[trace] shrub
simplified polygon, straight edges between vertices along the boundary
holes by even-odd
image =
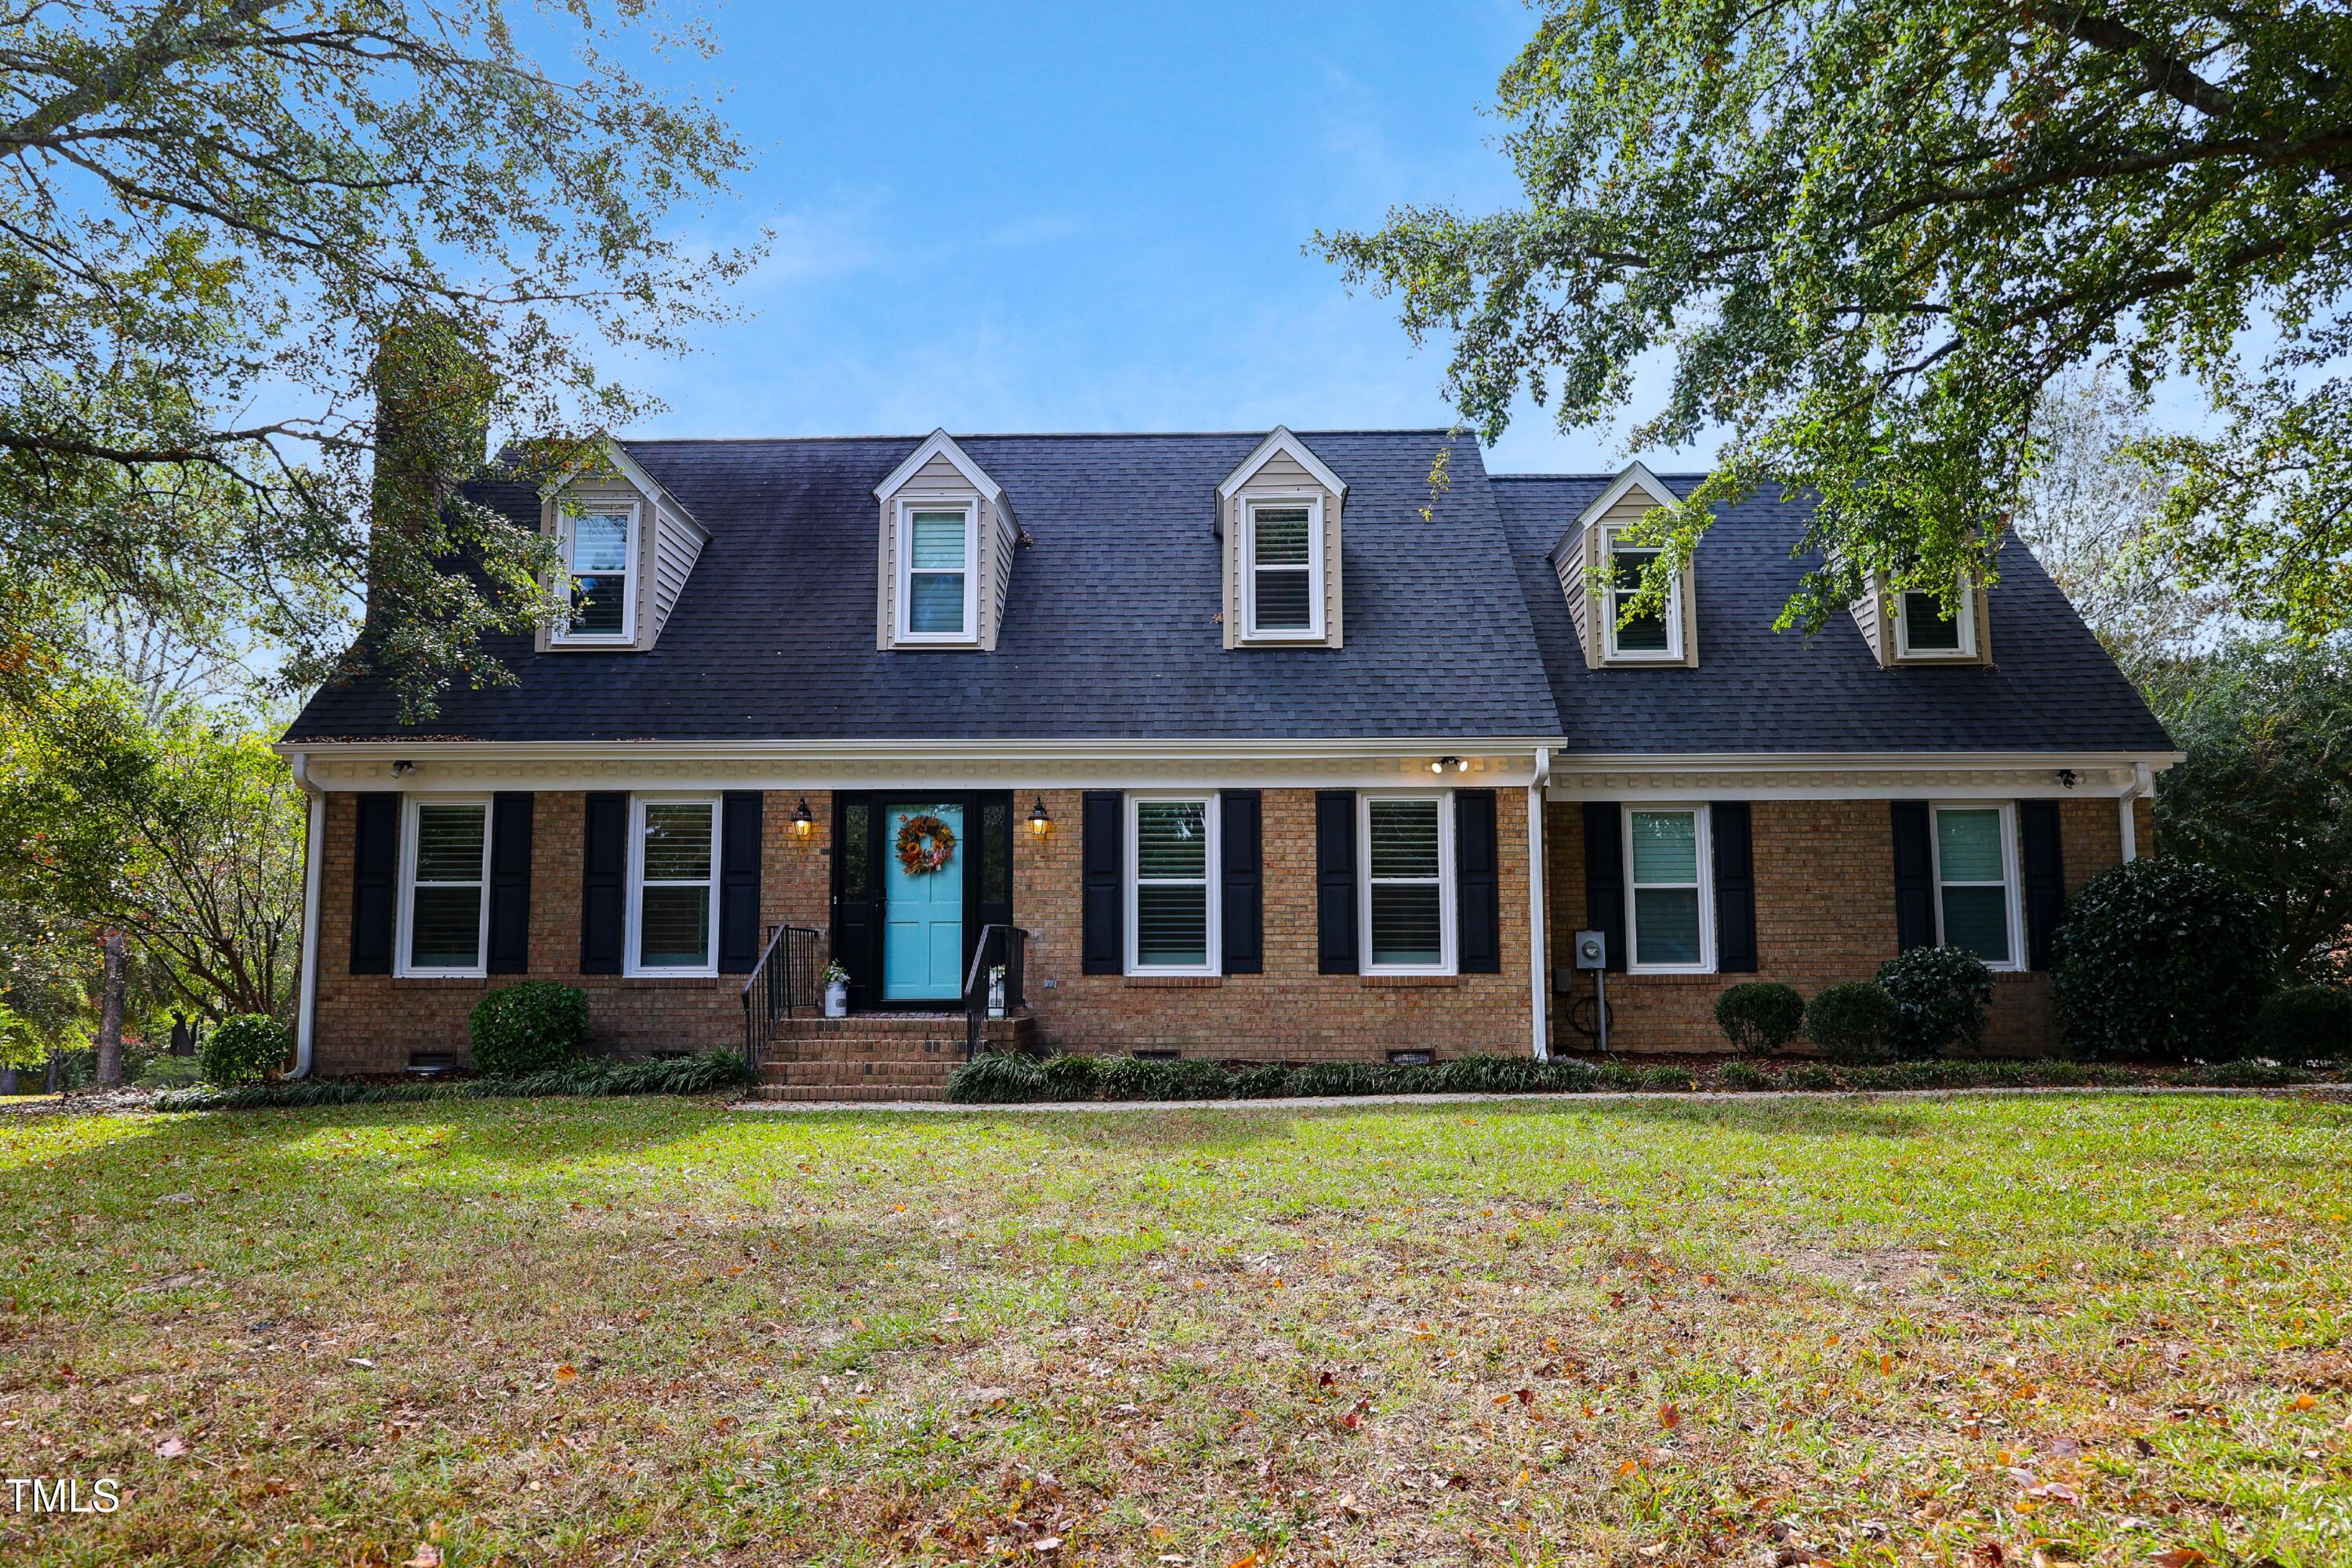
[[[283,1067],[291,1050],[291,1040],[284,1027],[268,1016],[250,1014],[232,1016],[215,1027],[200,1044],[198,1059],[205,1080],[227,1088],[257,1081]]]
[[[1980,1044],[1985,1016],[1993,990],[1992,973],[1979,957],[1963,948],[1947,945],[1910,949],[1880,965],[1876,979],[1896,1004],[1901,1020],[1895,1045],[1898,1057],[1920,1061],[1937,1057],[1958,1043],[1972,1048]]]
[[[2242,1048],[2252,1020],[2274,983],[2275,957],[2267,912],[2260,901],[2208,869],[2166,859],[2144,858],[2101,872],[2074,895],[2055,937],[2052,999],[2062,1031],[2077,1052],[2089,1057],[2179,1058],[2231,1057]]]
[[[309,1079],[252,1084],[226,1090],[198,1089],[171,1090],[158,1096],[153,1108],[163,1111],[306,1108],[355,1104],[393,1104],[468,1099],[612,1096],[635,1094],[699,1094],[750,1086],[757,1078],[738,1053],[721,1051],[685,1057],[582,1060],[559,1069],[519,1079],[474,1079],[384,1084],[337,1079]]]
[[[1664,1065],[1650,1065],[1634,1069],[1632,1088],[1647,1092],[1684,1092],[1691,1090],[1696,1087],[1693,1076],[1687,1069]]]
[[[1233,1091],[1233,1077],[1211,1061],[1177,1058],[1099,1058],[1097,1064],[1100,1083],[1106,1098],[1117,1100],[1216,1100],[1229,1098]]]
[[[985,1052],[952,1071],[946,1085],[945,1099],[955,1103],[1019,1103],[1049,1098],[1047,1076],[1036,1062],[1025,1057]]]
[[[1813,1091],[1836,1089],[1840,1087],[1837,1073],[1827,1066],[1818,1063],[1801,1063],[1790,1068],[1781,1078],[1780,1085],[1783,1089]]]
[[[1755,1091],[1771,1089],[1775,1083],[1773,1078],[1758,1065],[1747,1060],[1736,1058],[1726,1063],[1717,1070],[1717,1082],[1719,1088],[1730,1090]]]
[[[1900,1008],[1885,988],[1874,983],[1856,981],[1830,985],[1818,994],[1806,1009],[1806,1031],[1823,1052],[1837,1061],[1858,1062],[1882,1059],[1891,1052],[1902,1025]]]
[[[1239,1072],[1233,1078],[1232,1089],[1234,1098],[1247,1100],[1265,1100],[1284,1097],[1289,1092],[1287,1070],[1277,1065],[1266,1065]]]
[[[1291,1095],[1317,1097],[1349,1096],[1380,1093],[1378,1069],[1363,1064],[1340,1062],[1314,1063],[1296,1069],[1290,1074]]]
[[[141,1087],[162,1089],[191,1087],[200,1081],[203,1074],[196,1058],[159,1055],[152,1059],[138,1075],[135,1081]]]
[[[476,1070],[490,1078],[517,1078],[560,1068],[580,1058],[590,1039],[588,999],[583,990],[551,981],[527,981],[493,992],[470,1012],[467,1022]]]
[[[2239,1059],[2202,1065],[2183,1075],[2181,1081],[2201,1087],[2253,1088],[2286,1086],[2302,1081],[2304,1074],[2292,1067],[2269,1059]]]
[[[2252,1034],[2264,1054],[2285,1059],[2341,1057],[2352,1053],[2352,989],[2336,985],[2305,984],[2284,989],[2266,1000],[2257,1015]]]
[[[1060,1101],[1090,1100],[1099,1085],[1101,1065],[1098,1058],[1089,1056],[1059,1055],[1048,1059],[1042,1067],[1045,1099]]]
[[[1715,1018],[1736,1048],[1751,1056],[1782,1051],[1800,1034],[1804,1023],[1804,1000],[1795,989],[1779,983],[1753,982],[1732,986],[1720,995],[1715,1008]]]

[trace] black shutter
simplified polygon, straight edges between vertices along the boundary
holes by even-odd
[[[1231,974],[1262,973],[1263,965],[1262,797],[1258,791],[1223,791],[1220,797],[1220,841],[1222,864],[1221,932],[1223,972]]]
[[[763,795],[761,791],[728,791],[723,794],[720,854],[719,970],[726,973],[748,973],[757,967],[763,945],[760,925]]]
[[[1624,972],[1627,962],[1626,908],[1621,809],[1615,803],[1587,802],[1582,806],[1585,841],[1586,929],[1602,931],[1606,944],[1606,968],[1612,972]]]
[[[530,792],[499,792],[494,797],[491,816],[491,883],[489,892],[489,933],[486,969],[491,973],[523,973],[529,971],[530,904],[534,796]]]
[[[1499,911],[1499,860],[1495,790],[1456,790],[1454,796],[1456,833],[1457,955],[1460,973],[1498,973],[1501,970],[1501,939]]]
[[[1122,885],[1124,849],[1124,801],[1121,793],[1092,791],[1084,794],[1082,811],[1082,973],[1091,974],[1120,974],[1124,966],[1124,896]]]
[[[853,1011],[865,1009],[879,999],[883,902],[875,836],[876,798],[866,793],[839,791],[834,794],[831,817],[832,848],[832,955],[847,972],[848,1004]]]
[[[1318,791],[1317,796],[1317,837],[1318,931],[1318,973],[1355,973],[1360,972],[1356,880],[1357,805],[1354,791]]]
[[[1898,951],[1936,945],[1936,899],[1930,807],[1922,801],[1895,801],[1890,803],[1895,868]]]
[[[392,973],[397,893],[398,830],[401,796],[394,794],[368,793],[356,795],[350,970],[352,974],[388,974]]]
[[[582,973],[586,974],[616,974],[622,971],[625,941],[628,817],[628,795],[622,792],[592,792],[585,796],[582,899]]]
[[[1722,973],[1755,973],[1759,966],[1753,875],[1751,806],[1748,802],[1721,802],[1710,806],[1717,968]]]
[[[2064,911],[2064,886],[2058,803],[2050,799],[2021,802],[2019,807],[2024,910],[2026,921],[2029,968],[2038,971],[2051,968],[2053,938]]]

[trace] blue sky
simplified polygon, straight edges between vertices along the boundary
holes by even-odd
[[[637,435],[752,436],[1072,429],[1219,429],[1446,425],[1441,345],[1412,352],[1386,302],[1341,289],[1335,268],[1300,250],[1317,228],[1374,225],[1392,202],[1448,201],[1486,207],[1509,200],[1513,186],[1482,106],[1534,20],[1517,0],[1419,5],[908,5],[787,7],[737,0],[708,11],[717,58],[646,66],[655,79],[725,94],[727,115],[754,149],[757,166],[710,224],[721,239],[773,225],[774,255],[740,293],[751,318],[706,334],[691,358],[634,366],[629,374],[671,406]],[[1616,468],[1626,457],[1613,431],[1561,436],[1541,411],[1528,409],[1488,459],[1507,470]],[[1706,452],[1643,455],[1691,466]]]

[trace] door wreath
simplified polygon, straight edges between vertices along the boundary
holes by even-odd
[[[957,840],[951,828],[936,815],[919,814],[903,818],[896,838],[896,853],[904,872],[910,877],[926,875],[941,870],[949,864]]]

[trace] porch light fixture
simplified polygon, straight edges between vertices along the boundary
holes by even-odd
[[[1053,821],[1040,795],[1036,799],[1028,820],[1033,836],[1042,838],[1049,833]]]
[[[1434,774],[1442,774],[1449,769],[1458,772],[1466,772],[1467,763],[1459,757],[1449,755],[1433,761],[1429,764],[1431,772]]]
[[[806,840],[814,832],[814,821],[806,800],[803,796],[799,802],[792,819],[793,830],[796,837]]]

